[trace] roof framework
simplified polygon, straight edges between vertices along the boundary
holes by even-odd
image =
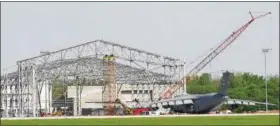
[[[1,93],[8,94],[3,90],[7,89],[7,86],[15,85],[14,99],[18,99],[15,106],[18,109],[19,115],[23,116],[31,110],[25,110],[26,104],[36,104],[36,98],[38,90],[42,88],[43,85],[47,83],[51,86],[51,81],[57,79],[77,80],[77,78],[83,78],[77,81],[85,79],[89,81],[93,80],[98,81],[103,81],[103,73],[104,69],[103,60],[102,60],[105,55],[114,55],[116,58],[116,81],[119,91],[123,84],[142,85],[160,85],[158,84],[168,85],[175,82],[180,81],[183,76],[184,62],[178,59],[164,56],[133,48],[102,40],[96,40],[90,42],[51,52],[47,52],[41,55],[18,61],[17,63],[18,71],[13,73],[10,73],[1,77],[1,83],[4,87]],[[159,96],[160,91],[154,91],[154,96]],[[34,114],[36,108],[32,109]]]

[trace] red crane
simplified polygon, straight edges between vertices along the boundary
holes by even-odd
[[[258,16],[256,17],[253,16],[251,12],[249,12],[251,16],[251,20],[249,21],[244,25],[242,27],[235,31],[227,38],[216,48],[208,55],[197,65],[192,69],[190,71],[187,75],[188,76],[184,76],[183,80],[182,78],[183,83],[177,84],[172,84],[168,87],[167,88],[162,94],[159,99],[159,100],[163,98],[170,98],[175,91],[176,91],[184,85],[184,80],[188,81],[192,78],[201,70],[217,56],[224,50],[240,36],[246,29],[249,25],[257,19],[265,16],[269,14],[271,14],[271,12],[266,13]]]

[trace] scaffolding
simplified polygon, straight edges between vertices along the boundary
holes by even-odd
[[[104,95],[103,93],[104,101],[104,105],[105,115],[115,115],[115,108],[114,103],[116,99],[116,79],[115,72],[116,74],[115,65],[115,59],[114,55],[109,55],[111,56],[105,55],[103,60],[104,62],[104,82],[105,80],[104,87]]]

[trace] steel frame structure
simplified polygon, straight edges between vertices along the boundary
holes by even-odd
[[[167,57],[137,49],[102,40],[97,40],[52,52],[48,52],[44,54],[23,60],[17,62],[18,72],[10,73],[1,77],[1,101],[4,106],[1,106],[7,111],[6,114],[8,115],[7,102],[13,102],[12,107],[16,116],[38,116],[38,112],[41,100],[39,100],[43,85],[48,89],[44,92],[51,92],[53,80],[59,79],[64,80],[75,80],[75,78],[84,78],[76,80],[78,84],[75,85],[79,86],[82,85],[81,80],[85,79],[89,81],[93,80],[104,81],[103,72],[105,67],[103,65],[102,60],[105,55],[114,55],[116,58],[116,76],[117,90],[119,91],[123,84],[130,84],[135,89],[139,90],[145,86],[143,85],[148,85],[148,88],[153,88],[153,95],[154,99],[160,98],[159,97],[164,88],[160,89],[158,85],[164,85],[164,87],[180,80],[184,75],[184,62],[178,59]],[[138,97],[140,101],[144,101],[148,104],[151,99],[147,98],[141,98],[141,92],[132,93],[133,97]],[[50,108],[51,106],[51,93],[48,97],[44,104]],[[11,92],[7,92],[9,88],[13,88]],[[77,93],[77,103],[80,99]],[[176,94],[180,93],[184,90],[179,90]],[[11,95],[13,99],[6,99]]]

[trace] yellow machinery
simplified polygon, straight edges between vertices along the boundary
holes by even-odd
[[[128,115],[133,115],[133,111],[127,106],[118,98],[115,100],[115,102],[120,104],[124,110],[125,114]]]
[[[58,112],[54,112],[50,115],[53,116],[62,116],[63,115],[61,111],[56,111]]]

